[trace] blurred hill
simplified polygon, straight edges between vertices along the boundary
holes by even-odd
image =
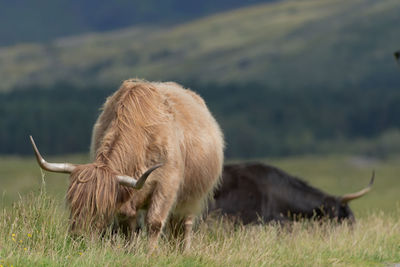
[[[134,25],[154,25],[167,23],[172,24],[190,20],[202,16],[224,10],[240,7],[259,2],[268,2],[272,0],[248,0],[244,1],[234,0],[221,0],[217,1],[205,0],[200,1],[186,0],[170,0],[166,1],[148,0],[144,1],[136,0],[116,0],[112,1],[102,0],[38,0],[34,1],[28,0],[0,0],[0,46],[24,42],[39,42],[51,40],[57,37],[88,32],[97,32],[113,30]]]
[[[135,27],[102,34],[92,34],[59,39],[42,44],[27,44],[5,47],[0,50],[0,90],[5,91],[17,87],[36,85],[51,85],[58,81],[67,81],[76,85],[99,84],[114,84],[128,77],[141,77],[150,80],[163,80],[215,82],[221,83],[234,82],[259,82],[278,89],[292,89],[308,87],[318,87],[322,90],[340,87],[391,86],[398,85],[398,71],[395,67],[392,53],[400,46],[400,36],[398,28],[400,24],[400,3],[396,0],[377,1],[371,0],[328,0],[324,1],[304,0],[302,1],[281,1],[271,4],[263,4],[211,16],[197,21],[175,26],[150,26]]]
[[[203,96],[223,128],[227,142],[226,157],[243,158],[310,153],[339,152],[362,153],[372,156],[382,156],[400,152],[400,97],[399,82],[400,72],[393,57],[393,52],[399,49],[400,2],[396,0],[377,1],[371,0],[310,0],[294,1],[285,0],[266,4],[259,4],[209,16],[194,21],[171,25],[143,25],[102,33],[94,33],[61,38],[43,43],[27,43],[0,48],[0,154],[26,154],[32,151],[26,136],[33,134],[41,148],[48,153],[70,153],[88,151],[91,128],[105,97],[118,88],[122,79],[138,77],[150,80],[174,80],[192,88]]]

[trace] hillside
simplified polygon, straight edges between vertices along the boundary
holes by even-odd
[[[281,1],[271,4],[263,4],[219,14],[193,22],[176,26],[137,27],[100,34],[92,34],[60,39],[44,44],[25,44],[0,49],[0,90],[5,91],[33,84],[50,85],[57,81],[68,81],[77,85],[100,84],[117,84],[123,79],[130,77],[141,77],[151,80],[165,80],[215,82],[258,82],[277,89],[300,88],[339,88],[374,86],[379,88],[398,86],[398,73],[391,53],[400,46],[400,36],[397,29],[400,24],[400,3],[396,0],[379,1],[367,0],[357,0],[353,1],[337,0],[318,1],[313,0]]]
[[[148,0],[144,1],[136,0],[118,0],[114,1],[96,0],[42,0],[38,1],[22,0],[14,1],[0,0],[0,46],[14,44],[20,42],[40,42],[52,40],[57,37],[88,32],[99,32],[109,30],[114,30],[124,27],[138,25],[174,24],[225,10],[241,7],[260,2],[268,2],[272,0],[249,0],[245,1],[235,0],[222,0],[218,1],[206,0],[199,1],[191,0],[170,0],[166,1]]]

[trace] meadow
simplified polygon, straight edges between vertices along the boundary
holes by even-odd
[[[2,198],[0,216],[0,266],[207,266],[389,266],[400,262],[400,219],[399,191],[400,181],[397,176],[399,172],[399,155],[381,159],[360,157],[349,155],[337,155],[317,156],[312,155],[284,158],[262,159],[262,161],[275,165],[334,195],[340,195],[361,189],[368,183],[373,169],[377,172],[373,191],[361,199],[350,204],[358,221],[354,226],[303,222],[294,223],[288,230],[271,225],[235,226],[229,222],[220,219],[208,220],[199,224],[195,231],[192,248],[184,253],[178,249],[179,245],[165,238],[161,240],[157,251],[151,255],[147,253],[145,234],[140,235],[134,242],[127,244],[121,236],[106,237],[86,236],[79,238],[72,238],[68,233],[68,213],[63,200],[68,182],[66,175],[42,173],[33,158],[5,157],[0,158],[0,179]],[[62,157],[49,157],[49,161],[88,162],[85,154]]]

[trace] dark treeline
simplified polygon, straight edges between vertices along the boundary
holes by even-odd
[[[346,139],[351,145],[352,140],[363,139],[375,140],[388,131],[400,128],[400,90],[394,89],[385,89],[379,90],[372,88],[347,90],[343,89],[308,88],[303,90],[278,91],[259,85],[233,85],[216,87],[210,86],[203,94],[216,115],[224,130],[228,147],[226,155],[236,157],[257,157],[320,152],[323,144],[332,143],[343,143]],[[339,147],[336,152],[341,152]]]
[[[79,89],[68,84],[58,84],[52,90],[33,87],[24,89],[15,90],[9,93],[0,95],[0,153],[5,154],[30,154],[32,151],[29,145],[28,135],[34,135],[36,141],[47,154],[60,154],[87,151],[89,147],[91,129],[99,112],[101,105],[112,90],[98,90],[94,88]]]
[[[192,88],[203,96],[223,129],[227,145],[226,156],[238,158],[273,156],[318,152],[323,144],[340,140],[355,140],[361,138],[374,140],[384,133],[400,127],[400,89],[378,89],[326,90],[322,88],[308,88],[304,90],[277,91],[258,84],[235,85],[197,84],[191,81]],[[61,83],[51,88],[24,88],[0,95],[0,154],[32,154],[28,138],[29,133],[33,135],[44,154],[62,154],[88,151],[92,126],[106,97],[117,88],[107,87],[78,88],[66,83]]]

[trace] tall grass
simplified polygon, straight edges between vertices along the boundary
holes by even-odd
[[[146,246],[147,242],[145,234],[140,235],[133,242],[128,243],[120,236],[105,237],[87,236],[76,238],[71,237],[68,232],[68,216],[63,208],[42,189],[40,193],[28,195],[1,211],[0,228],[0,265],[5,266],[202,266],[380,266],[386,266],[392,263],[400,262],[400,239],[399,206],[396,213],[389,215],[382,212],[372,213],[362,218],[353,226],[324,223],[300,222],[283,229],[277,226],[269,225],[238,226],[223,220],[211,220],[201,223],[195,232],[192,247],[183,254],[179,249],[179,244],[170,241],[166,238],[161,239],[157,252],[148,255]]]

